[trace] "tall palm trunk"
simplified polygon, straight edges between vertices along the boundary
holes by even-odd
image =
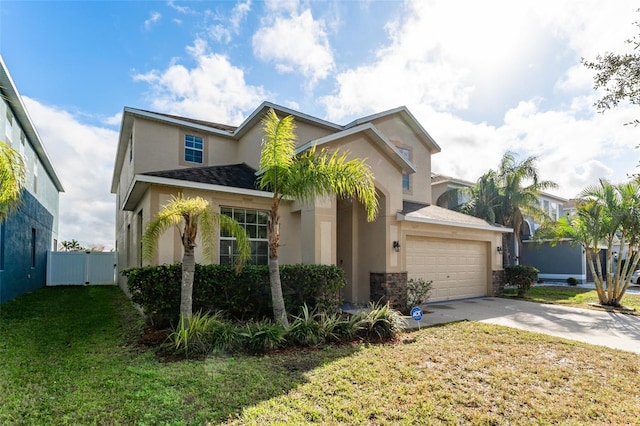
[[[185,321],[185,327],[192,316],[192,299],[193,287],[195,272],[195,265],[194,246],[185,247],[182,263],[181,297],[180,312],[182,320]]]
[[[274,315],[274,319],[287,327],[289,326],[282,290],[278,256],[279,240],[279,201],[278,196],[274,194],[268,225],[269,247],[269,272],[272,301]]]
[[[180,312],[182,321],[184,321],[186,327],[192,316],[192,297],[195,272],[195,261],[194,250],[196,245],[195,241],[197,233],[197,224],[190,215],[184,215],[185,224],[184,231],[182,235],[182,240],[184,251],[182,265],[181,297]]]

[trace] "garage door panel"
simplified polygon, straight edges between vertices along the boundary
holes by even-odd
[[[421,237],[407,237],[407,269],[409,278],[420,278],[433,281],[430,300],[434,301],[484,296],[487,294],[487,248],[485,243],[476,241],[450,240]]]

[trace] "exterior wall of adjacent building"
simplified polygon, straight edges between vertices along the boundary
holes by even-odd
[[[539,279],[551,282],[564,282],[571,277],[576,278],[579,282],[583,282],[587,281],[587,271],[586,258],[580,245],[573,245],[566,241],[553,245],[549,242],[543,242],[525,241],[523,244],[523,252],[521,256],[524,263],[535,267],[540,270]]]
[[[19,100],[7,99],[3,98],[0,107],[0,139],[6,142],[23,155],[26,168],[26,181],[20,208],[0,226],[0,304],[10,300],[22,294],[44,286],[46,281],[46,251],[56,249],[58,240],[59,212],[59,189],[35,149],[24,130],[31,123],[21,123],[13,110],[23,107]],[[3,81],[1,85],[6,87],[12,83]]]

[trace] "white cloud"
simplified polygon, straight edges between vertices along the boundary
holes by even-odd
[[[83,246],[102,245],[108,250],[114,248],[115,228],[114,222],[115,212],[115,199],[110,190],[118,132],[114,130],[82,124],[72,114],[55,107],[44,105],[37,101],[23,96],[25,103],[65,190],[60,196],[59,212],[60,216],[59,233],[59,241],[77,239]]]
[[[335,68],[333,53],[328,38],[325,21],[314,19],[309,8],[300,13],[296,12],[298,8],[296,1],[281,5],[278,1],[278,6],[283,6],[276,9],[273,15],[269,15],[263,19],[263,23],[253,36],[253,51],[256,57],[264,61],[274,63],[278,71],[282,73],[299,73],[310,79],[310,85],[315,84],[318,80],[327,78]],[[282,15],[283,8],[290,13],[286,16]],[[270,3],[266,4],[268,10]]]
[[[246,0],[238,3],[234,6],[229,17],[222,16],[218,16],[214,19],[223,21],[223,23],[210,26],[208,32],[210,37],[219,42],[229,43],[231,40],[233,35],[238,35],[243,21],[245,20],[246,16],[251,11],[251,0]]]
[[[202,40],[198,40],[187,50],[197,64],[192,70],[176,62],[163,71],[154,70],[148,73],[135,75],[134,79],[148,83],[151,89],[150,100],[153,108],[161,112],[180,115],[227,124],[238,125],[243,119],[247,110],[253,109],[270,95],[260,86],[251,86],[246,83],[243,70],[232,65],[226,56],[209,52],[206,42]]]
[[[151,12],[150,17],[149,19],[145,20],[144,25],[146,30],[150,30],[152,26],[153,25],[159,22],[161,18],[161,14],[158,12]]]

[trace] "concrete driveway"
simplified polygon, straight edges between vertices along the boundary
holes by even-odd
[[[597,310],[575,308],[500,298],[487,297],[450,302],[431,303],[427,305],[420,326],[425,327],[454,321],[469,320],[511,327],[623,350],[640,353],[640,316]],[[406,324],[411,328],[418,328],[418,322],[409,317]]]

